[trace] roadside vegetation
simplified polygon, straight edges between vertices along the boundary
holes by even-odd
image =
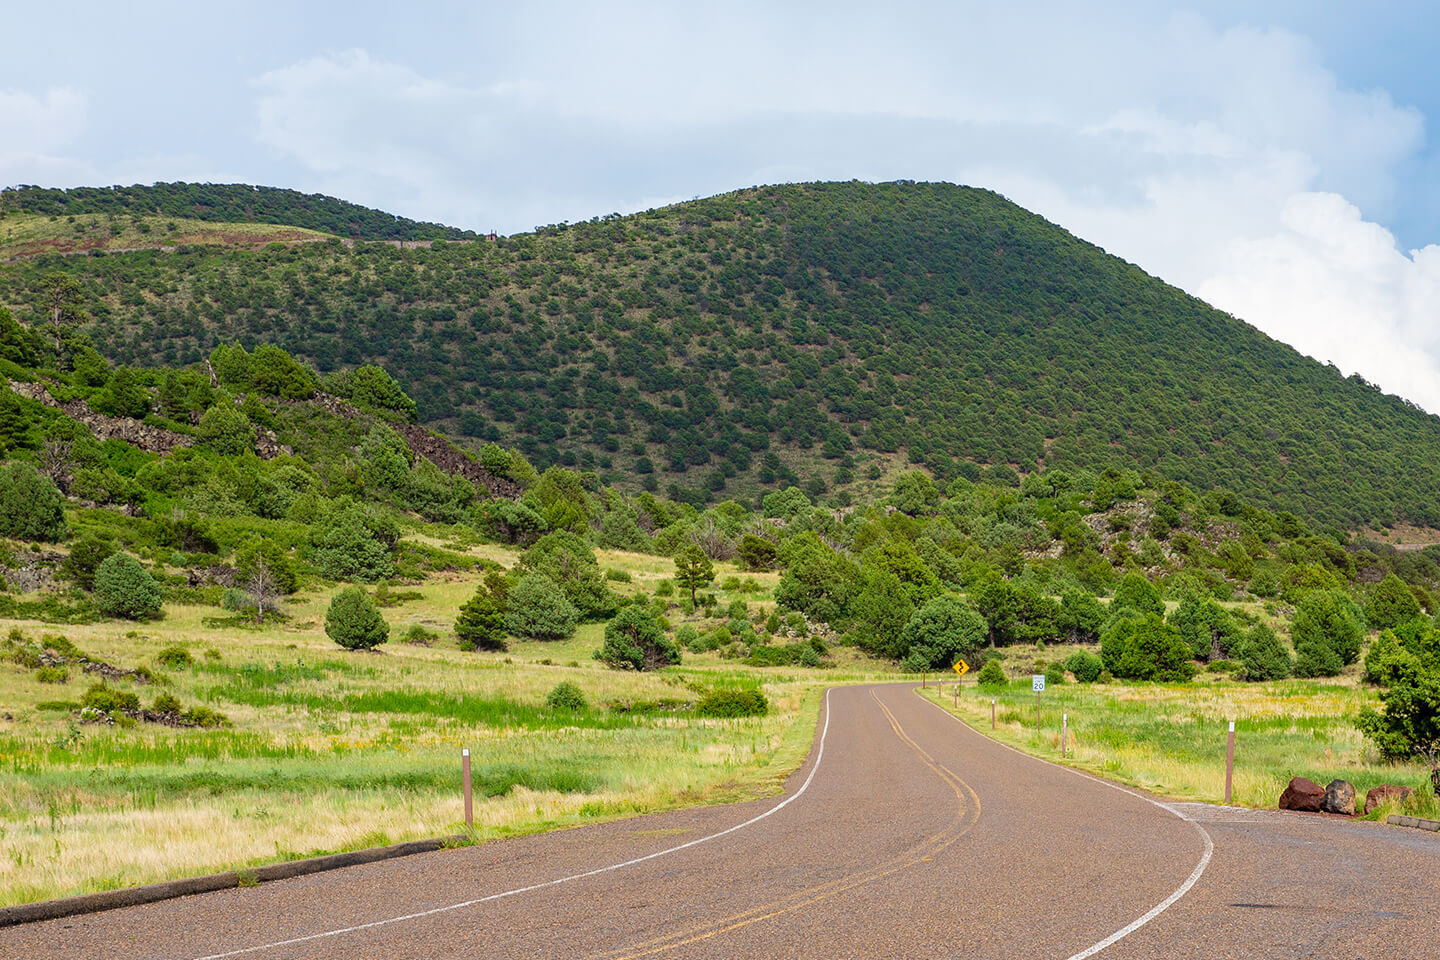
[[[699,384],[672,383],[653,439],[627,438],[634,469],[565,449],[559,420],[544,447],[485,428],[458,443],[417,424],[443,396],[348,354],[314,366],[274,343],[224,344],[156,369],[117,364],[151,336],[142,322],[119,351],[110,320],[169,288],[146,272],[97,278],[32,262],[4,289],[27,305],[0,318],[0,903],[26,900],[459,831],[458,750],[474,752],[480,839],[663,808],[771,794],[806,753],[824,685],[945,672],[962,657],[998,702],[998,736],[1044,755],[1055,752],[1059,711],[1072,713],[1078,764],[1169,795],[1214,799],[1224,721],[1238,720],[1239,801],[1269,807],[1290,775],[1344,776],[1355,784],[1440,782],[1440,547],[1389,544],[1386,529],[1351,533],[1332,524],[1400,509],[1394,490],[1354,485],[1354,502],[1326,495],[1305,515],[1215,484],[1189,487],[1164,468],[1064,454],[1013,458],[997,443],[940,455],[928,428],[866,426],[869,448],[744,385],[722,406]],[[836,464],[838,492],[758,462],[758,487],[732,500],[724,467],[705,492],[660,486],[640,461],[663,450],[677,476],[703,443],[676,418],[681,410],[723,426],[725,461],[750,470],[772,431]],[[286,303],[300,310],[305,290],[367,284],[280,247],[253,255],[256,271],[298,264]],[[219,281],[204,311],[171,302],[164,320],[196,329],[270,301]],[[582,387],[609,406],[635,368],[600,377],[593,368]],[[1040,730],[1028,725],[1030,673],[1048,676]],[[742,220],[769,209],[768,193],[714,208]],[[619,457],[619,421],[593,420],[591,437]],[[797,399],[806,383],[804,359],[781,351]],[[988,722],[988,700],[970,690],[955,709]],[[534,270],[520,245],[500,248],[505,270]],[[616,225],[607,221],[567,235],[598,244]],[[62,216],[110,216],[46,195]],[[207,260],[192,251],[166,263],[202,274]],[[122,191],[85,200],[122,206],[146,195]],[[1255,492],[1257,478],[1238,470],[1225,478]],[[167,201],[195,203],[203,194],[180,189]],[[529,384],[571,397],[580,386]]]

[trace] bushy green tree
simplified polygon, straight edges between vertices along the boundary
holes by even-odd
[[[284,399],[307,399],[315,394],[317,384],[314,375],[303,365],[277,346],[267,344],[258,347],[250,357],[248,368],[250,386],[255,392]]]
[[[773,569],[777,561],[777,547],[772,541],[745,532],[741,537],[737,550],[737,557],[743,569],[750,571],[764,571]]]
[[[116,553],[103,561],[96,570],[94,581],[94,596],[96,608],[104,615],[134,620],[149,619],[159,614],[162,603],[161,590],[149,572],[133,557],[125,553]]]
[[[0,536],[29,541],[56,542],[63,540],[67,534],[63,508],[65,499],[53,482],[27,463],[13,461],[0,468]]]
[[[358,405],[397,415],[405,421],[414,420],[416,413],[416,404],[404,391],[398,382],[380,367],[368,364],[355,369],[334,374],[327,379],[326,386],[329,391]]]
[[[811,508],[811,501],[802,490],[793,485],[783,490],[778,490],[766,495],[762,501],[762,513],[767,517],[790,519]]]
[[[610,616],[616,610],[616,599],[607,584],[590,545],[569,530],[556,530],[542,537],[521,556],[519,565],[522,570],[542,574],[558,585],[583,621],[599,620]]]
[[[780,556],[783,572],[775,594],[778,605],[806,614],[813,620],[833,623],[844,615],[858,587],[859,571],[853,562],[841,556],[820,540],[813,531],[808,530],[788,540],[781,548]]]
[[[1164,615],[1165,609],[1158,590],[1142,575],[1133,572],[1126,575],[1116,589],[1110,605],[1111,611],[1127,607],[1143,614]]]
[[[377,516],[356,505],[350,505],[327,517],[323,518],[312,527],[310,560],[326,579],[341,581],[375,582],[390,576],[392,569],[391,553],[392,545],[387,536],[388,528]]]
[[[1095,654],[1085,650],[1079,650],[1071,654],[1064,663],[1064,668],[1074,675],[1077,681],[1083,683],[1092,683],[1099,679],[1100,675],[1105,669],[1103,660]]]
[[[334,596],[327,611],[325,623],[325,633],[339,645],[347,649],[370,649],[388,640],[389,627],[375,602],[365,590],[356,586],[346,586]]]
[[[462,650],[506,651],[507,647],[505,632],[506,601],[482,584],[476,592],[459,610],[454,629]]]
[[[980,686],[990,688],[1001,687],[1007,684],[1008,680],[1000,660],[996,658],[986,659],[978,675],[978,682]]]
[[[1238,646],[1238,658],[1245,668],[1245,679],[1251,681],[1270,681],[1283,679],[1291,675],[1294,668],[1294,659],[1279,636],[1268,625],[1260,624],[1250,631]]]
[[[1241,640],[1241,632],[1230,613],[1212,599],[1189,594],[1182,599],[1176,609],[1166,617],[1167,622],[1176,628],[1189,646],[1194,659],[1210,661],[1228,658]]]
[[[850,605],[850,612],[857,644],[874,655],[896,660],[901,659],[905,652],[902,632],[915,611],[909,592],[897,577],[888,570],[868,565],[861,569],[861,584]]]
[[[680,663],[681,657],[678,647],[666,635],[655,615],[641,605],[632,605],[622,610],[606,624],[603,647],[595,652],[594,657],[614,669],[631,669],[639,671],[649,671]]]
[[[1369,627],[1378,630],[1392,629],[1422,616],[1421,605],[1406,583],[1393,573],[1384,578],[1372,591],[1365,608],[1365,614]]]
[[[1382,711],[1367,707],[1356,718],[1357,727],[1389,758],[1402,760],[1417,755],[1429,764],[1434,792],[1440,797],[1440,658],[1408,656],[1390,660],[1384,678],[1385,687],[1381,695]]]
[[[904,626],[901,636],[905,669],[910,672],[951,668],[960,658],[970,662],[986,639],[987,628],[984,620],[971,606],[956,598],[944,595],[929,601],[914,614]]]
[[[689,544],[676,556],[674,561],[676,570],[674,579],[677,586],[683,590],[689,591],[691,603],[695,603],[697,590],[705,588],[714,582],[715,576],[714,566],[710,559],[697,544]]]
[[[71,545],[69,554],[62,563],[60,569],[61,576],[86,590],[93,590],[97,570],[104,561],[117,552],[114,542],[104,537],[94,534],[86,534]]]
[[[1101,656],[1105,666],[1114,676],[1129,679],[1168,682],[1184,682],[1193,678],[1194,671],[1190,649],[1176,629],[1154,613],[1142,614],[1128,607],[1130,615],[1112,619],[1101,638]]]
[[[1073,643],[1092,643],[1098,640],[1101,627],[1105,619],[1105,608],[1092,593],[1076,588],[1071,588],[1064,591],[1061,598],[1060,613],[1055,626]]]
[[[228,456],[238,456],[254,450],[255,431],[250,419],[230,402],[223,400],[208,409],[201,418],[196,431],[197,440],[218,453]]]
[[[573,636],[579,617],[577,610],[557,584],[543,573],[531,573],[521,577],[509,591],[505,621],[506,629],[515,636],[538,640],[561,640]]]
[[[940,495],[930,477],[921,471],[909,471],[901,474],[896,478],[891,496],[891,502],[902,512],[912,516],[934,512],[940,505]]]
[[[1361,610],[1347,594],[1337,590],[1312,590],[1299,602],[1291,626],[1291,634],[1296,650],[1295,674],[1305,677],[1337,675],[1344,666],[1354,663],[1358,658],[1365,631],[1365,623]]]

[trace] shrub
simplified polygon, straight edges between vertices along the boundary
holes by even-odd
[[[135,620],[152,618],[160,612],[162,601],[161,591],[155,580],[135,558],[125,553],[117,553],[104,560],[96,570],[94,596],[97,609],[106,616]]]
[[[111,688],[104,681],[91,686],[82,698],[82,708],[87,708],[107,714],[123,713],[137,711],[140,706],[138,697],[132,693]]]
[[[1063,685],[1066,681],[1066,671],[1064,665],[1058,662],[1050,665],[1043,671],[1047,688],[1049,687]]]
[[[656,618],[646,608],[631,606],[621,611],[606,626],[602,648],[594,653],[594,657],[614,669],[654,670],[667,665],[678,664],[681,658],[678,648],[665,634]]]
[[[160,651],[156,657],[156,662],[162,666],[171,669],[185,669],[194,665],[194,658],[185,648],[177,646],[170,646]]]
[[[535,573],[523,577],[509,592],[504,620],[506,629],[516,636],[539,640],[561,640],[573,636],[579,617],[577,610],[555,582],[543,574]]]
[[[440,637],[439,633],[421,624],[411,624],[401,636],[402,642],[412,645],[430,646]]]
[[[1104,668],[1103,661],[1095,654],[1081,649],[1072,654],[1064,663],[1065,669],[1075,676],[1077,681],[1083,683],[1093,683],[1098,679]]]
[[[205,728],[226,727],[231,725],[229,718],[224,714],[203,706],[197,706],[185,711],[182,715],[183,719],[200,727]]]
[[[558,710],[581,711],[585,710],[588,705],[587,699],[579,687],[568,681],[562,681],[552,688],[546,699],[546,703],[549,708]]]
[[[610,582],[631,583],[633,579],[632,575],[627,571],[617,568],[605,568],[605,579]]]
[[[43,666],[38,668],[35,675],[38,682],[60,684],[68,682],[69,676],[69,670],[62,666]]]
[[[335,595],[328,608],[325,623],[325,633],[340,646],[352,650],[372,648],[387,641],[389,628],[378,607],[364,590],[355,586],[348,586]]]
[[[165,714],[182,714],[183,706],[177,697],[168,693],[161,693],[155,697],[151,708],[153,712]]]
[[[981,686],[990,687],[1004,686],[1009,682],[999,659],[987,659],[979,673],[978,682]]]
[[[27,463],[17,461],[6,464],[0,471],[0,536],[30,541],[57,542],[64,539],[66,530],[63,508],[65,499],[53,482]]]
[[[210,408],[202,417],[196,431],[197,440],[216,452],[228,456],[239,456],[254,450],[255,434],[254,428],[248,417],[230,402],[223,400]]]
[[[795,666],[818,667],[822,665],[819,652],[810,642],[794,642],[778,646],[756,645],[751,648],[750,653],[744,662],[754,666]]]
[[[1254,628],[1240,645],[1238,658],[1245,670],[1244,679],[1251,681],[1270,681],[1284,679],[1290,675],[1295,666],[1293,658],[1278,635],[1268,626],[1261,624]]]
[[[769,706],[768,701],[761,691],[754,689],[722,689],[712,691],[701,697],[696,705],[696,714],[703,717],[730,718],[767,715]]]

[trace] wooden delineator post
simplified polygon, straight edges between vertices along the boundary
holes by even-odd
[[[996,703],[995,699],[992,699],[991,721],[992,729],[995,729],[996,717],[996,709],[995,705]]]
[[[1061,743],[1062,759],[1066,758],[1067,752],[1068,713],[1062,713],[1062,730]]]
[[[1231,720],[1228,725],[1224,801],[1228,806],[1232,801],[1232,791],[1233,769],[1235,737],[1235,721]]]
[[[466,747],[462,751],[462,774],[465,822],[467,830],[473,829],[473,806],[470,750]]]

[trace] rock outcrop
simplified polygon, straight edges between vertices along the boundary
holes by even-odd
[[[1380,806],[1386,803],[1404,801],[1414,792],[1412,788],[1397,785],[1387,784],[1370,789],[1367,793],[1364,805],[1364,813],[1368,815]]]
[[[1321,808],[1323,812],[1348,816],[1353,816],[1356,811],[1356,791],[1352,784],[1342,779],[1334,779],[1325,787],[1324,798]]]
[[[1279,808],[1283,810],[1293,810],[1311,812],[1320,812],[1327,791],[1314,782],[1304,777],[1294,777],[1279,799]]]

